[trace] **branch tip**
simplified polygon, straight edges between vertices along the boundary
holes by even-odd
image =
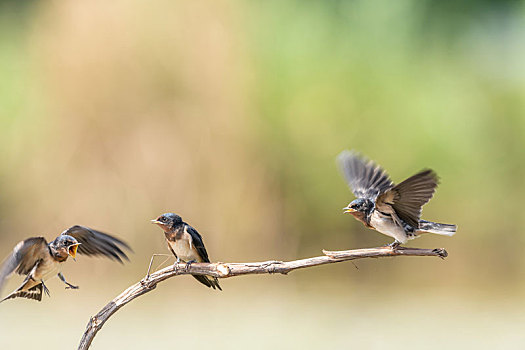
[[[442,259],[448,257],[448,252],[443,248],[437,248],[433,250],[434,253]]]

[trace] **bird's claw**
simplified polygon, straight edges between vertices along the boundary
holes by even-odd
[[[191,260],[187,262],[185,266],[185,271],[188,272],[190,267],[192,263],[196,262],[196,260]]]
[[[391,249],[395,251],[400,245],[401,243],[399,241],[395,240],[395,241],[385,246],[392,248]]]
[[[175,274],[178,274],[178,266],[181,261],[181,259],[177,257],[177,258],[174,264],[173,263],[173,268],[175,272]]]

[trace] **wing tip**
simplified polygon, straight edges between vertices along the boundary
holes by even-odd
[[[345,149],[339,153],[335,158],[339,161],[343,161],[346,159],[360,159],[368,161],[369,159],[366,157],[360,152],[353,149]]]
[[[112,235],[106,233],[86,226],[78,225],[73,225],[62,233],[72,236],[83,243],[79,248],[79,253],[87,255],[99,256],[103,256],[123,264],[123,260],[130,261],[130,260],[124,250],[134,253],[134,251],[128,243]]]
[[[424,168],[417,174],[422,175],[430,175],[439,185],[440,179],[440,178],[436,172],[433,169],[429,168]]]

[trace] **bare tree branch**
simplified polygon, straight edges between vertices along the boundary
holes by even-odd
[[[118,310],[136,298],[156,288],[157,284],[171,277],[189,274],[214,276],[218,278],[226,278],[251,274],[270,274],[274,273],[287,274],[292,270],[357,259],[400,256],[436,256],[444,259],[448,254],[444,248],[433,249],[425,249],[400,247],[393,249],[389,247],[380,247],[378,248],[371,248],[342,251],[322,251],[326,255],[315,257],[285,262],[281,261],[271,261],[247,263],[194,263],[186,269],[186,265],[182,263],[164,268],[151,274],[147,280],[142,280],[131,286],[111,301],[98,313],[90,319],[78,348],[80,350],[88,349],[97,333],[108,319]]]

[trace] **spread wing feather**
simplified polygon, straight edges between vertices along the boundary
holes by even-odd
[[[421,214],[422,206],[428,202],[432,197],[438,184],[438,176],[431,170],[427,169],[422,171],[403,181],[382,195],[378,200],[386,203],[391,204],[398,216],[404,221],[415,228],[419,228],[419,221]]]
[[[388,175],[383,169],[372,161],[365,158],[354,151],[343,150],[337,157],[339,167],[351,190],[357,198],[366,198],[375,201],[378,195],[392,188],[393,184]]]
[[[82,226],[75,225],[62,232],[62,235],[68,235],[74,237],[80,244],[78,248],[78,253],[90,256],[104,256],[122,263],[122,259],[129,260],[126,254],[123,250],[125,249],[132,251],[129,245],[125,242],[111,235]]]
[[[45,254],[49,254],[48,243],[44,237],[32,237],[18,243],[15,247],[12,252],[5,260],[0,270],[0,293],[7,277],[16,269],[16,273],[20,274],[27,275],[39,261],[45,257]]]

